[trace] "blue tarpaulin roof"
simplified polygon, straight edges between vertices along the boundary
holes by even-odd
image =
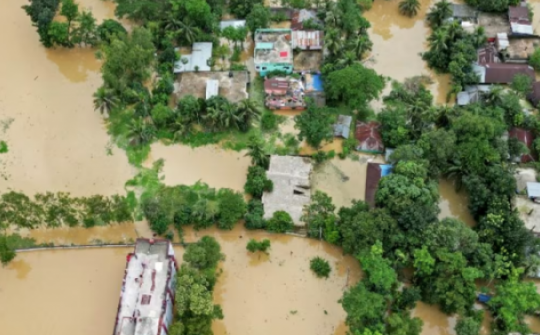
[[[312,77],[312,84],[313,90],[318,91],[323,91],[323,86],[322,79],[321,75],[317,74],[313,74]]]
[[[389,175],[392,171],[392,165],[388,164],[384,165],[380,165],[381,171],[381,177],[383,177]]]
[[[480,293],[479,295],[478,293],[478,301],[482,303],[486,303],[491,299],[491,295],[490,297],[489,295]]]

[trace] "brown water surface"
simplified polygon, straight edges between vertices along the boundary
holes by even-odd
[[[360,279],[360,271],[358,263],[353,257],[342,255],[341,250],[322,242],[290,236],[248,232],[238,225],[233,231],[223,232],[212,229],[201,233],[186,229],[186,241],[195,240],[206,234],[216,236],[227,258],[222,264],[223,272],[216,287],[214,299],[223,306],[225,319],[214,324],[215,335],[236,334],[241,335],[255,334],[344,334],[345,328],[343,322],[345,315],[338,301],[345,289]],[[100,249],[49,251],[20,253],[11,265],[0,269],[0,322],[3,332],[20,335],[34,334],[53,335],[73,334],[75,328],[77,335],[90,335],[110,334],[113,325],[125,263],[125,256],[132,248]],[[316,256],[324,257],[331,263],[333,270],[329,279],[317,279],[309,269],[309,260]],[[244,247],[250,238],[268,238],[273,242],[269,255],[248,253]],[[28,322],[28,315],[32,315],[32,322]],[[183,251],[177,247],[177,255]]]
[[[439,205],[440,211],[439,218],[442,219],[448,217],[459,219],[471,227],[475,225],[475,222],[468,209],[468,199],[467,194],[463,191],[457,192],[454,185],[451,181],[442,178],[439,182],[439,190],[440,198]]]
[[[14,189],[29,194],[50,191],[67,191],[79,196],[98,194],[108,195],[123,192],[124,182],[134,174],[134,170],[128,163],[126,155],[121,151],[111,146],[111,155],[107,155],[110,139],[106,132],[101,115],[93,110],[92,93],[101,85],[100,66],[91,49],[46,49],[41,46],[37,32],[21,7],[28,2],[22,0],[14,0],[3,3],[0,13],[0,42],[4,47],[0,55],[0,119],[3,124],[12,123],[9,127],[0,127],[0,138],[8,143],[9,151],[0,158],[0,190]],[[99,21],[110,14],[110,6],[101,0],[83,0],[85,6],[91,5]]]

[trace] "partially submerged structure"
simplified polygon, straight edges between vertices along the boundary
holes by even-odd
[[[510,6],[508,9],[508,16],[510,24],[511,30],[512,35],[517,35],[521,36],[525,35],[525,36],[534,34],[534,32],[530,18],[529,10],[526,5],[524,6]]]
[[[333,126],[334,130],[334,136],[337,137],[341,137],[345,139],[349,138],[350,128],[350,127],[352,120],[352,116],[348,115],[339,115],[337,121]]]
[[[535,50],[540,44],[540,39],[537,37],[509,38],[504,34],[498,34],[501,35],[497,37],[497,43],[499,46],[499,50],[505,62],[518,63],[528,63],[529,58],[531,57]]]
[[[305,109],[306,105],[304,98],[304,86],[301,80],[290,77],[272,77],[274,78],[265,79],[264,88],[266,95],[265,100],[265,104],[269,109],[278,110],[278,109],[285,110],[291,109],[294,110],[300,110]]]
[[[323,23],[317,16],[317,12],[315,10],[305,9],[301,9],[299,10],[295,10],[292,12],[291,23],[291,29],[298,30],[311,29],[312,26],[318,26],[322,27]],[[306,23],[306,26],[303,25]]]
[[[255,32],[255,44],[254,57],[255,69],[262,76],[266,76],[267,72],[280,71],[287,73],[292,73],[293,67],[293,54],[291,38],[292,31],[289,29],[257,29]]]
[[[324,33],[323,31],[315,30],[303,31],[305,30],[293,30],[292,33],[292,48],[300,50],[323,50]]]
[[[464,106],[470,104],[484,101],[484,97],[489,93],[491,89],[491,85],[477,85],[473,86],[466,86],[464,91],[457,93],[457,104],[460,106]]]
[[[269,169],[266,176],[273,182],[273,191],[264,193],[262,199],[264,207],[264,218],[270,219],[276,211],[285,211],[290,215],[295,225],[302,226],[300,219],[303,213],[304,206],[310,203],[311,196],[310,189],[310,177],[312,169],[311,159],[297,156],[271,156]]]
[[[535,74],[533,68],[525,64],[497,63],[491,63],[483,66],[481,65],[477,65],[473,66],[475,72],[478,76],[480,84],[508,84],[512,82],[515,76],[519,74],[529,76],[534,82],[535,78]]]
[[[478,24],[484,28],[485,34],[488,39],[494,39],[498,33],[504,33],[511,34],[509,19],[508,21],[508,15],[502,14],[496,14],[492,13],[480,12],[478,16]]]
[[[362,122],[358,121],[356,125],[355,136],[358,141],[356,148],[357,151],[365,152],[370,153],[380,154],[384,152],[384,147],[379,129],[380,127],[380,123],[374,121],[368,122]]]
[[[174,313],[173,309],[175,294],[176,273],[178,268],[174,254],[174,250],[170,241],[166,240],[138,239],[136,243],[134,252],[127,255],[127,262],[113,335],[167,335],[169,327],[173,320]]]
[[[392,169],[392,165],[388,164],[383,164],[373,163],[369,162],[367,166],[365,196],[365,200],[372,208],[375,207],[375,195],[378,188],[378,184],[381,178],[391,173]]]
[[[531,153],[530,153],[532,149],[534,140],[534,136],[532,132],[528,130],[521,128],[515,127],[509,130],[509,138],[515,138],[526,146],[529,150],[529,154],[522,155],[519,161],[522,163],[530,162],[535,160]]]
[[[175,81],[173,94],[176,101],[187,95],[191,95],[200,98],[207,99],[212,96],[217,95],[222,96],[235,103],[248,98],[248,87],[250,83],[250,77],[248,71],[230,71],[228,72],[189,72],[178,74]]]
[[[198,42],[193,44],[192,49],[192,53],[185,55],[180,55],[180,59],[175,62],[173,72],[176,74],[184,72],[190,72],[211,71],[211,67],[209,66],[209,62],[212,57],[212,42]],[[178,48],[176,51],[178,52]]]

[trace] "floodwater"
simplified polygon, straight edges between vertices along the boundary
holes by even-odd
[[[440,210],[439,219],[450,217],[458,219],[462,221],[471,227],[475,225],[475,222],[468,209],[468,201],[467,194],[463,191],[457,192],[454,185],[451,181],[442,178],[439,182],[439,189],[440,199],[439,206]]]
[[[28,2],[22,0],[14,0],[4,3],[0,12],[0,44],[5,46],[0,55],[0,139],[7,142],[10,151],[0,157],[0,190],[14,189],[26,193],[66,191],[78,196],[97,194],[109,195],[124,192],[124,182],[133,176],[135,170],[129,165],[126,155],[120,150],[111,145],[101,115],[93,110],[92,93],[101,85],[100,64],[94,57],[94,50],[75,48],[70,50],[62,49],[46,50],[41,46],[37,32],[21,7]],[[110,4],[99,0],[85,0],[81,2],[86,7],[91,6],[98,21],[112,14]]]
[[[243,191],[243,187],[246,181],[248,167],[251,165],[251,159],[247,157],[245,152],[238,152],[230,150],[225,150],[212,146],[208,146],[193,148],[187,146],[175,145],[166,146],[160,143],[152,144],[150,161],[153,160],[164,159],[164,164],[162,172],[164,176],[163,182],[167,185],[173,186],[179,184],[192,185],[198,181],[202,181],[215,188],[229,188],[238,191]]]
[[[420,0],[421,8],[417,16],[411,18],[401,15],[398,10],[399,1],[375,1],[372,8],[364,14],[372,26],[368,32],[373,43],[373,50],[365,61],[366,65],[374,69],[377,73],[398,81],[402,81],[407,78],[423,75],[429,75],[434,83],[430,87],[435,103],[442,104],[446,103],[446,97],[450,84],[450,75],[439,75],[429,69],[421,57],[421,53],[426,51],[427,47],[426,40],[430,32],[429,28],[424,22],[426,13],[433,2],[432,0]],[[377,112],[383,105],[380,100],[372,105]],[[389,83],[383,95],[391,92]]]
[[[333,334],[344,335],[346,330],[343,323],[345,313],[338,302],[346,288],[356,283],[361,275],[358,263],[354,258],[342,255],[341,250],[326,243],[293,236],[246,232],[239,224],[233,231],[223,232],[214,229],[203,232],[186,231],[186,240],[191,241],[206,235],[214,235],[220,243],[227,259],[221,265],[223,271],[215,290],[215,301],[222,305],[225,319],[214,324],[215,335],[256,333],[261,335],[278,333],[323,334]],[[113,325],[125,263],[125,257],[131,248],[105,248],[99,249],[44,251],[20,253],[14,262],[0,270],[0,322],[3,332],[20,335],[34,334],[55,335],[72,334],[75,328],[78,335],[91,335],[110,334]],[[329,280],[317,279],[309,269],[309,260],[316,256],[324,257],[332,264],[332,272]],[[248,253],[244,247],[250,238],[269,238],[272,243],[269,255]],[[28,315],[32,315],[32,322],[27,322]],[[181,254],[181,250],[177,247],[177,254]]]

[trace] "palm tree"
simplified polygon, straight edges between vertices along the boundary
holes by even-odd
[[[430,51],[431,51],[437,54],[444,52],[448,49],[448,47],[446,43],[448,37],[447,32],[445,29],[439,29],[433,32],[433,33],[428,39],[430,47]]]
[[[107,87],[101,86],[93,95],[94,99],[93,101],[95,110],[99,110],[102,115],[105,111],[109,114],[114,107],[116,107],[118,100],[113,94],[111,90],[106,88]]]
[[[343,47],[343,43],[341,37],[341,31],[337,29],[328,29],[324,37],[324,44],[325,44],[328,51],[332,57],[336,56],[337,55],[342,51]]]
[[[251,157],[251,162],[253,165],[257,165],[267,169],[269,165],[269,156],[265,154],[264,147],[264,142],[253,135],[249,140],[247,147],[248,150],[245,156]]]
[[[402,0],[399,4],[399,12],[403,15],[407,16],[412,17],[417,15],[421,5],[420,4],[419,0]]]
[[[358,59],[361,59],[365,52],[373,50],[372,49],[373,43],[369,38],[367,35],[358,35],[354,41],[353,40],[354,51]]]
[[[129,126],[129,131],[128,135],[132,145],[143,145],[151,142],[154,137],[156,133],[156,130],[154,125],[148,122],[141,118],[134,118]]]
[[[192,45],[195,41],[198,34],[199,36],[200,29],[192,26],[183,22],[180,22],[180,27],[177,31],[177,32],[179,39],[185,42],[189,45]]]
[[[437,3],[434,6],[427,15],[426,18],[431,28],[435,29],[441,26],[444,22],[444,21],[452,16],[452,6],[447,0],[443,0]]]
[[[358,58],[354,51],[346,51],[340,58],[335,61],[336,69],[340,69],[353,65],[353,64],[358,62]]]
[[[260,119],[261,111],[258,107],[253,101],[248,99],[244,99],[238,103],[237,107],[239,116],[242,118],[242,122],[240,124],[240,128],[245,131],[251,126],[253,120],[257,120]]]

